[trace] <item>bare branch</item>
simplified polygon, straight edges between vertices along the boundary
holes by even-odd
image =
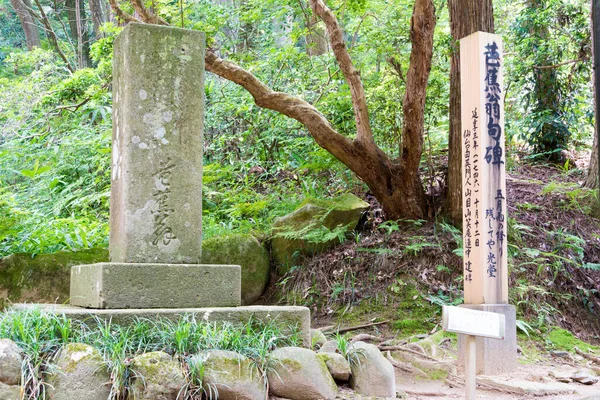
[[[117,17],[126,22],[141,22],[141,21],[134,17],[126,13],[121,9],[117,3],[117,0],[108,0],[111,7],[114,11],[117,16]]]
[[[335,16],[322,0],[310,0],[313,11],[323,20],[326,26],[330,40],[333,52],[344,76],[350,88],[357,127],[357,141],[366,144],[374,144],[370,123],[366,98],[359,71],[355,69],[345,43],[342,30]]]
[[[165,20],[158,16],[147,10],[143,3],[143,0],[131,0],[131,3],[134,9],[140,16],[143,21],[150,24],[169,25]]]
[[[566,65],[586,61],[590,58],[586,56],[581,58],[567,61],[552,65],[541,65],[543,66],[533,65],[532,67],[539,70],[546,69],[553,69]]]

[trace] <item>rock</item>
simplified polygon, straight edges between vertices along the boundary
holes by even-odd
[[[312,329],[310,330],[311,338],[311,344],[313,349],[318,349],[322,347],[326,342],[327,344],[327,339],[325,335],[320,330],[316,329]]]
[[[174,360],[171,356],[163,352],[158,351],[147,353],[134,357],[131,363],[131,367],[136,374],[131,385],[135,400],[176,400],[179,392],[186,384],[186,380],[178,362]]]
[[[331,353],[337,353],[337,349],[338,350],[336,341],[331,340],[327,340],[319,349],[319,353],[326,353],[324,352]]]
[[[391,363],[387,360],[375,345],[362,342],[353,343],[355,361],[350,363],[352,374],[350,381],[351,387],[357,392],[362,395],[384,397],[396,397],[395,373],[394,368]]]
[[[270,274],[270,264],[269,253],[254,236],[245,234],[234,234],[230,235],[214,237],[202,241],[202,263],[207,264],[240,265],[242,280],[241,287],[242,305],[248,305],[253,304],[262,294],[268,282]]]
[[[444,371],[450,374],[456,375],[457,372],[455,364],[453,361],[440,360],[436,361],[431,360],[420,357],[407,352],[397,351],[391,353],[392,357],[397,360],[408,363],[424,371],[433,372],[440,371]]]
[[[351,374],[351,370],[350,365],[344,356],[340,354],[336,353],[321,352],[317,354],[325,363],[328,369],[332,376],[335,380],[344,381],[344,382],[349,380]]]
[[[592,385],[598,382],[598,378],[590,373],[589,371],[585,370],[577,370],[571,377],[572,380],[579,383],[586,385]]]
[[[0,399],[5,400],[19,400],[21,399],[20,392],[20,385],[8,385],[0,382]]]
[[[316,231],[331,231],[339,227],[346,227],[346,231],[355,229],[362,215],[369,207],[368,203],[351,194],[347,193],[336,198],[328,200],[316,199],[306,199],[300,208],[289,214],[276,219],[273,224],[272,239],[272,255],[275,261],[281,268],[281,272],[286,273],[293,263],[295,254],[302,252],[309,254],[318,253],[339,243],[339,239],[332,239],[328,241],[320,241],[312,240],[306,235]],[[294,235],[302,237],[289,238],[285,235]]]
[[[571,376],[571,374],[568,374],[563,372],[553,371],[549,371],[548,375],[558,381],[564,383],[569,383],[572,381]]]
[[[550,355],[557,358],[570,358],[571,356],[569,352],[560,350],[552,350],[551,352],[550,350]]]
[[[69,300],[70,295],[69,291],[71,267],[75,265],[96,263],[109,260],[108,249],[87,249],[75,251],[62,251],[51,254],[42,254],[16,253],[0,259],[0,310],[4,303],[10,302],[15,303],[23,302],[38,303],[63,303]]]
[[[0,339],[0,383],[3,383],[7,385],[17,385],[20,383],[22,362],[21,349],[12,341],[8,339]]]
[[[276,396],[294,400],[303,400],[334,399],[337,394],[337,387],[324,361],[318,357],[316,353],[308,349],[295,347],[283,347],[272,352],[270,356],[270,362],[271,368],[267,371],[270,390],[272,394]]]
[[[556,382],[536,382],[514,379],[514,377],[506,376],[477,376],[477,382],[502,390],[506,390],[522,396],[551,396],[573,394],[575,390],[572,385]]]
[[[204,387],[213,387],[217,392],[219,400],[265,400],[267,392],[266,383],[263,378],[255,363],[246,357],[235,352],[219,350],[210,350],[201,353],[193,357],[191,362],[200,362],[204,367],[204,372],[203,383]]]
[[[103,360],[100,351],[89,345],[78,343],[69,343],[60,350],[55,357],[54,364],[49,367],[46,380],[47,384],[47,394],[49,400],[106,400],[109,396],[111,391],[110,378],[106,365]]]

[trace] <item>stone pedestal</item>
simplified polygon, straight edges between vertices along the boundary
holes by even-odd
[[[120,263],[99,263],[72,267],[71,272],[70,303],[74,306],[103,309],[162,308],[232,307],[241,305],[241,266],[226,265],[160,264]]]
[[[506,304],[472,304],[458,306],[465,308],[502,314],[505,316],[506,327],[504,340],[493,339],[489,338],[477,337],[476,342],[476,373],[486,375],[498,375],[515,371],[517,367],[517,345],[516,330],[509,327],[516,327],[516,310],[514,306]],[[466,361],[466,339],[465,335],[459,335],[458,340],[458,344],[459,364],[464,366]]]

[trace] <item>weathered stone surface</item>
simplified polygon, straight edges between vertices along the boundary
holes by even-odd
[[[37,309],[44,312],[49,312],[63,315],[76,320],[89,320],[95,318],[102,320],[111,320],[114,324],[127,325],[133,323],[137,318],[178,320],[182,315],[194,314],[206,321],[217,322],[229,322],[235,325],[241,325],[247,323],[250,319],[265,323],[272,323],[279,327],[284,333],[289,332],[291,327],[295,327],[299,331],[303,347],[310,347],[310,311],[307,307],[291,306],[254,306],[207,308],[170,309],[89,309],[65,305],[49,304],[17,304],[13,307],[18,310],[28,310]]]
[[[0,383],[3,383],[7,385],[17,385],[20,383],[22,362],[21,349],[12,341],[8,339],[0,339]]]
[[[203,383],[204,387],[210,386],[215,388],[218,394],[218,398],[222,400],[265,400],[267,393],[266,383],[263,378],[255,363],[246,357],[235,352],[219,350],[210,350],[201,353],[193,357],[191,363],[201,363],[204,367],[204,374]]]
[[[270,390],[271,393],[276,396],[294,400],[301,400],[334,399],[337,394],[337,387],[323,360],[318,357],[316,353],[308,349],[293,347],[286,347],[275,350],[270,356],[270,360],[272,368],[267,371]]]
[[[180,391],[186,383],[180,364],[166,353],[160,351],[147,353],[134,357],[131,364],[131,368],[137,373],[132,382],[132,388],[135,400],[176,400]]]
[[[436,361],[420,357],[407,352],[396,351],[391,353],[392,357],[397,360],[408,363],[419,369],[423,371],[432,372],[444,371],[450,374],[457,375],[457,370],[454,361],[450,360],[440,360]]]
[[[42,254],[16,253],[0,259],[0,309],[8,302],[52,302],[65,303],[69,298],[69,279],[71,267],[75,265],[108,261],[108,249],[87,249],[75,251],[62,251],[51,254]]]
[[[337,343],[336,342],[332,340],[328,340],[327,342],[322,345],[319,349],[319,352],[322,353],[328,352],[329,353],[336,353],[338,349],[337,347]]]
[[[330,200],[307,199],[300,208],[292,213],[277,219],[273,222],[272,255],[275,261],[282,267],[284,273],[292,262],[296,251],[311,254],[322,251],[338,243],[338,239],[333,239],[325,243],[321,242],[316,243],[306,239],[299,238],[289,239],[283,235],[291,233],[308,232],[325,228],[332,230],[340,226],[346,226],[350,231],[356,227],[362,215],[369,207],[368,203],[351,194],[346,194]]]
[[[110,393],[110,376],[98,350],[86,344],[69,343],[57,355],[53,365],[48,369],[47,382],[47,392],[49,400],[106,400]]]
[[[594,376],[589,370],[583,369],[575,372],[571,377],[572,380],[579,383],[586,385],[592,385],[598,382],[598,377]]]
[[[215,307],[240,306],[240,266],[168,264],[132,264],[100,263],[72,267],[71,282],[71,305],[92,308],[164,308],[168,307],[179,308],[214,306]]]
[[[316,329],[310,329],[311,337],[312,349],[318,349],[322,347],[326,342],[327,344],[327,339],[325,335],[320,330]]]
[[[359,341],[353,344],[354,348],[354,354],[359,361],[351,363],[351,367],[352,375],[350,381],[350,386],[360,394],[369,396],[388,397],[396,397],[395,375],[394,368],[375,345]]]
[[[516,310],[515,307],[507,304],[464,304],[459,307],[462,307],[476,310],[500,313],[505,316],[505,336],[504,340],[500,340],[481,337],[477,337],[476,344],[476,358],[477,374],[492,375],[499,375],[505,373],[513,372],[516,368],[517,364]],[[458,335],[459,355],[459,364],[464,366],[466,350],[464,351],[466,343],[465,335]]]
[[[216,264],[241,265],[241,300],[243,305],[249,305],[255,302],[262,294],[268,282],[270,274],[270,261],[269,254],[261,244],[254,236],[245,234],[235,234],[210,238],[203,241],[202,248],[202,262],[206,264]]]
[[[343,355],[338,353],[321,352],[317,354],[325,363],[328,369],[332,376],[336,380],[343,381],[347,381],[350,379],[351,371],[350,365],[346,359]]]
[[[3,383],[0,382],[0,399],[5,400],[19,400],[21,399],[20,392],[20,386],[18,385],[7,385]]]
[[[113,76],[113,134],[109,248],[111,261],[122,263],[152,263],[199,264],[201,260],[202,171],[204,104],[204,57],[205,35],[201,32],[147,24],[128,24],[114,41]]]
[[[508,390],[519,395],[534,396],[546,396],[570,394],[575,393],[575,389],[572,385],[556,382],[543,382],[545,383],[519,380],[512,378],[508,380],[505,378],[490,376],[481,376],[477,378],[477,382],[496,388],[503,390]]]

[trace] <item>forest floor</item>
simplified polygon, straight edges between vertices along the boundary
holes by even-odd
[[[507,177],[509,228],[509,302],[517,307],[519,325],[519,344],[523,350],[517,372],[494,379],[496,388],[480,389],[478,399],[520,399],[542,394],[536,386],[557,389],[544,392],[551,399],[577,399],[600,394],[600,383],[590,386],[574,383],[560,383],[548,374],[553,370],[571,374],[582,368],[592,368],[592,375],[600,373],[600,366],[574,353],[574,346],[584,342],[600,344],[600,216],[597,191],[582,188],[586,160],[577,160],[573,169],[521,162],[508,170]],[[430,335],[440,330],[442,304],[455,305],[462,303],[462,233],[439,217],[434,222],[418,221],[382,221],[381,211],[375,199],[368,194],[354,193],[371,202],[371,208],[359,234],[342,244],[321,254],[305,257],[285,276],[273,275],[266,301],[308,305],[311,309],[314,327],[346,328],[373,323],[382,323],[364,330],[351,330],[352,334],[364,332],[383,338],[410,339]],[[465,390],[459,385],[452,387],[443,379],[428,380],[400,374],[397,387],[406,392],[408,399],[462,398]],[[556,359],[550,352],[562,350],[570,352],[567,359]],[[563,328],[574,336],[565,341],[558,339]],[[589,350],[599,358],[600,348],[593,346]],[[521,393],[518,388],[521,381],[523,386],[534,384]],[[357,398],[349,391],[341,397]],[[448,350],[452,359],[456,352],[455,348]]]

